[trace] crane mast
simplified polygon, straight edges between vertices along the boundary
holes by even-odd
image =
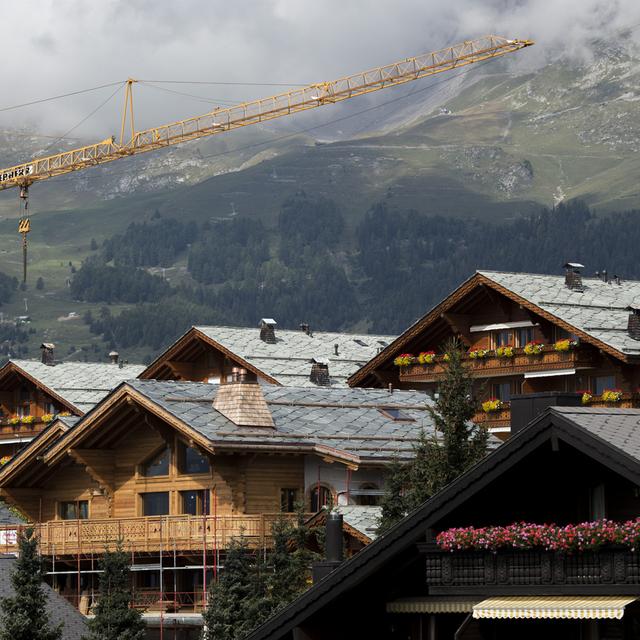
[[[429,53],[409,58],[332,81],[312,84],[262,99],[245,102],[229,108],[217,108],[205,114],[139,131],[134,130],[133,87],[137,80],[129,78],[126,83],[119,141],[114,136],[93,144],[32,160],[0,170],[0,191],[18,186],[25,212],[20,221],[19,231],[23,234],[23,244],[26,282],[26,234],[29,230],[29,221],[26,215],[28,204],[28,188],[33,183],[134,155],[229,131],[342,101],[511,53],[535,44],[532,40],[509,39],[492,34]]]

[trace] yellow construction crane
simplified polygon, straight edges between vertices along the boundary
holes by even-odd
[[[314,84],[266,98],[247,102],[228,108],[217,108],[205,114],[140,131],[135,131],[133,105],[133,79],[127,80],[119,141],[113,136],[97,143],[33,160],[0,170],[0,190],[19,186],[24,209],[19,229],[23,239],[26,281],[26,234],[29,230],[28,211],[28,187],[35,182],[130,156],[224,132],[359,96],[514,52],[534,44],[531,40],[509,39],[498,36],[490,35],[439,50],[328,82]]]

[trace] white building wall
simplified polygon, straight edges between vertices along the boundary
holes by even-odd
[[[351,472],[351,476],[349,481],[347,468],[339,463],[327,463],[314,456],[305,456],[305,504],[309,504],[310,490],[319,484],[329,487],[337,498],[337,505],[342,506],[349,504],[357,504],[357,496],[347,495],[347,491],[356,491],[366,484],[374,484],[378,489],[383,490],[384,468],[366,468]]]

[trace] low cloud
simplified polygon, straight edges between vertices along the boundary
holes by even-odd
[[[0,34],[3,44],[4,68],[0,108],[124,79],[238,82],[305,83],[329,79],[489,33],[537,40],[537,46],[511,57],[510,64],[528,68],[563,59],[592,60],[595,40],[634,46],[640,35],[640,4],[635,0],[459,0],[446,6],[434,0],[323,0],[248,0],[232,3],[215,0],[104,0],[95,3],[84,0],[44,0],[4,5]],[[264,96],[281,90],[277,87],[259,86],[159,84],[166,90],[144,85],[136,87],[137,126],[143,127],[210,110],[210,106]],[[37,127],[41,132],[58,134],[71,128],[105,100],[113,89],[105,90],[0,113],[0,127],[19,126]],[[72,134],[78,136],[105,137],[117,131],[122,98],[121,92]],[[166,89],[194,95],[179,95]]]

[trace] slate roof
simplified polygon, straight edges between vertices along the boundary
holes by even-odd
[[[37,379],[41,384],[63,398],[83,413],[89,411],[113,389],[123,381],[134,379],[145,369],[144,365],[124,364],[122,368],[117,365],[106,363],[63,362],[50,366],[34,360],[21,360],[17,359],[9,361],[30,376]]]
[[[197,326],[196,329],[284,385],[313,387],[317,386],[309,380],[312,359],[328,362],[331,384],[335,386],[344,386],[348,377],[394,340],[396,336],[324,332],[313,332],[310,336],[301,331],[275,329],[276,343],[272,344],[260,340],[260,333],[258,328],[213,326]],[[338,355],[335,354],[335,344],[338,344]]]
[[[299,445],[322,445],[362,459],[385,461],[393,457],[412,458],[413,446],[422,429],[428,435],[434,433],[433,421],[426,407],[434,402],[422,391],[394,391],[391,395],[387,390],[372,389],[283,387],[265,384],[262,389],[275,424],[275,429],[267,428],[238,427],[212,407],[212,402],[219,386],[205,383],[174,381],[136,380],[127,384],[171,414],[196,430],[216,445],[266,445],[290,446]],[[388,405],[402,407],[402,412],[414,421],[395,421],[382,413],[379,409]]]
[[[66,600],[43,582],[43,589],[47,602],[47,609],[52,626],[63,622],[62,640],[80,640],[88,633],[86,618]],[[14,595],[11,579],[15,564],[15,558],[11,556],[0,555],[0,598],[10,597]]]
[[[500,285],[581,331],[613,348],[623,354],[632,355],[640,355],[640,342],[630,337],[627,332],[628,306],[640,308],[640,281],[622,281],[620,285],[597,278],[582,278],[584,291],[572,290],[565,286],[564,276],[488,271],[478,271],[479,274]]]
[[[581,428],[598,437],[640,463],[640,409],[584,407],[553,407],[552,411],[562,416]]]
[[[343,506],[339,506],[334,510],[343,515],[343,521],[372,540],[376,538],[376,532],[383,508],[378,506],[358,505],[347,505]]]

